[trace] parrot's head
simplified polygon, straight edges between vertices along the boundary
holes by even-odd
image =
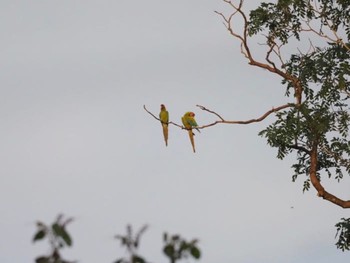
[[[166,109],[164,104],[162,104],[160,105],[161,109],[161,110],[165,110]]]
[[[190,112],[189,116],[191,117],[195,117],[195,113],[191,112]]]

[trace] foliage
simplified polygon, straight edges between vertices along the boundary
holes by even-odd
[[[127,232],[125,236],[120,235],[116,235],[115,238],[119,240],[120,240],[122,246],[126,247],[127,251],[129,255],[129,259],[127,259],[121,258],[115,261],[115,263],[145,263],[146,261],[145,259],[138,255],[137,251],[139,247],[140,241],[142,234],[148,229],[147,225],[144,225],[135,235],[134,237],[131,225],[127,225],[126,229],[127,231],[125,232]]]
[[[343,218],[342,217],[342,222],[340,222],[335,225],[337,229],[337,234],[335,235],[340,237],[339,238],[336,244],[337,248],[343,250],[341,251],[350,250],[350,218],[347,219]]]
[[[296,102],[278,107],[275,113],[275,120],[258,134],[266,139],[269,146],[277,148],[277,158],[284,159],[287,155],[295,154],[296,158],[292,166],[294,173],[292,177],[293,182],[301,175],[306,175],[302,191],[308,191],[312,186],[316,189],[318,196],[343,208],[350,208],[350,201],[343,200],[326,191],[322,181],[324,177],[333,178],[339,182],[344,178],[344,174],[350,174],[350,147],[349,136],[350,114],[349,102],[350,96],[350,0],[279,0],[272,3],[262,2],[260,6],[246,15],[242,8],[244,0],[228,1],[224,0],[234,11],[228,16],[218,13],[224,20],[229,33],[241,42],[241,52],[248,60],[250,65],[262,68],[281,77],[286,90],[285,95]],[[343,219],[343,222],[337,223],[339,240],[336,247],[346,250],[350,241],[350,237],[347,232],[349,219]],[[265,60],[257,60],[254,55],[250,44],[252,39],[257,36],[264,37],[267,42],[263,46],[265,54]],[[233,30],[233,20],[238,15],[244,20],[243,33],[238,33]],[[248,123],[246,122],[224,121],[223,123]],[[263,120],[269,113],[257,121]],[[308,51],[302,50],[308,46]]]
[[[70,234],[66,230],[66,226],[74,220],[71,218],[64,219],[64,215],[58,215],[54,223],[50,225],[45,224],[40,221],[37,222],[37,231],[33,238],[33,242],[39,241],[47,238],[51,249],[50,255],[43,255],[36,258],[36,263],[74,263],[63,259],[60,254],[60,250],[66,247],[72,247],[72,240]]]
[[[263,32],[267,35],[267,43],[273,50],[277,42],[281,43],[279,47],[287,44],[294,38],[300,42],[303,33],[310,32],[328,41],[322,41],[322,46],[315,46],[312,42],[310,51],[306,53],[292,54],[289,60],[282,63],[281,68],[289,78],[283,78],[282,84],[286,85],[286,95],[291,96],[291,90],[298,92],[296,83],[301,86],[304,100],[296,106],[277,113],[275,121],[258,134],[265,137],[270,146],[277,148],[277,157],[282,159],[289,154],[296,151],[296,161],[292,166],[294,171],[293,182],[301,174],[309,176],[304,183],[303,191],[309,190],[313,175],[316,179],[312,182],[321,197],[332,201],[330,194],[328,197],[320,183],[322,174],[325,173],[329,178],[333,176],[339,181],[344,177],[344,173],[350,173],[350,164],[349,160],[350,152],[349,132],[350,118],[349,109],[350,87],[350,47],[348,43],[350,38],[350,22],[349,17],[350,1],[325,1],[281,0],[276,3],[262,3],[260,7],[250,13],[249,32],[250,36]],[[349,231],[349,219],[345,219],[336,225],[339,239],[336,245],[342,250],[349,249],[350,238]],[[312,153],[315,153],[316,158],[312,159]],[[334,202],[339,205],[345,203]],[[313,166],[316,171],[311,171]]]
[[[175,262],[184,258],[185,259],[189,257],[193,257],[195,259],[199,259],[201,255],[201,253],[197,245],[198,241],[197,239],[193,239],[193,240],[189,242],[184,239],[179,235],[174,235],[170,236],[166,233],[164,233],[163,236],[164,246],[163,250],[164,254],[168,257],[171,263],[175,263]]]
[[[350,117],[349,113],[350,71],[350,52],[346,46],[335,43],[327,43],[322,47],[314,47],[313,51],[306,54],[293,54],[283,67],[288,75],[295,76],[302,87],[304,100],[302,104],[276,114],[277,120],[259,133],[266,138],[269,145],[278,149],[277,157],[281,159],[297,149],[297,163],[293,165],[294,173],[293,181],[301,174],[309,174],[310,157],[305,150],[311,151],[312,147],[316,144],[319,149],[326,149],[334,155],[329,154],[319,150],[317,171],[325,170],[329,177],[333,174],[331,170],[335,171],[336,179],[340,180],[343,176],[342,166],[350,173],[350,166],[340,162],[342,156],[348,158],[350,153],[349,132]],[[288,1],[280,1],[276,4],[264,3],[257,9],[251,12],[249,32],[252,35],[268,28],[268,35],[278,39],[285,45],[293,36],[299,40],[302,32],[302,23],[304,19],[311,20],[320,20],[319,31],[323,29],[325,21],[334,29],[341,25],[347,32],[348,39],[350,35],[350,22],[348,16],[343,16],[344,8],[350,11],[350,2],[346,5],[345,1],[321,1],[319,8],[322,12],[318,13],[308,1]],[[295,89],[295,82],[286,79],[281,82],[287,86],[286,96],[291,96],[291,89]]]
[[[63,215],[59,215],[54,223],[50,227],[40,221],[37,222],[37,230],[33,237],[33,242],[35,242],[47,238],[51,247],[51,253],[48,255],[43,255],[36,258],[35,263],[74,263],[76,262],[67,261],[62,258],[59,252],[65,246],[72,247],[72,240],[70,235],[66,229],[66,225],[72,222],[72,218],[64,219]],[[192,257],[195,259],[199,259],[201,255],[200,251],[197,245],[198,241],[197,239],[193,239],[192,241],[188,242],[180,237],[180,235],[174,235],[169,238],[167,233],[164,233],[163,237],[164,245],[163,251],[172,263],[182,259]],[[128,258],[120,258],[113,262],[118,263],[144,263],[148,262],[143,257],[139,255],[138,250],[140,245],[141,237],[147,229],[147,225],[142,226],[134,235],[132,225],[127,225],[125,235],[116,235],[115,238],[119,240],[122,247],[126,248],[128,254]]]

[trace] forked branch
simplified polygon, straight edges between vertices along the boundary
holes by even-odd
[[[231,0],[222,0],[226,3],[233,9],[232,13],[226,17],[223,13],[215,11],[217,14],[222,17],[225,26],[231,35],[239,40],[241,44],[241,52],[247,59],[249,64],[260,68],[268,70],[268,71],[278,75],[284,79],[288,80],[292,85],[294,87],[296,103],[297,105],[301,105],[302,101],[302,91],[303,89],[301,84],[297,77],[289,73],[285,70],[281,68],[278,68],[271,58],[272,53],[276,54],[282,66],[285,64],[282,58],[280,50],[283,45],[271,44],[271,42],[269,48],[266,52],[265,58],[268,63],[261,62],[255,59],[250,49],[248,42],[249,35],[248,28],[249,23],[248,19],[246,15],[242,9],[244,0],[239,0],[239,3],[237,5],[233,4]],[[233,30],[233,18],[238,15],[242,18],[243,22],[243,32],[240,34]]]
[[[196,127],[196,128],[200,129],[204,129],[219,124],[248,124],[260,122],[267,118],[270,115],[284,109],[292,107],[296,107],[296,105],[292,103],[288,103],[271,109],[266,112],[261,116],[260,117],[247,120],[226,120],[217,113],[201,105],[195,105],[198,107],[202,110],[210,113],[218,117],[220,119],[216,121],[208,124]],[[147,109],[145,105],[143,107],[145,111],[158,121],[160,121],[160,119]],[[185,129],[183,126],[171,121],[171,122],[168,123],[171,124],[180,128]]]
[[[206,111],[219,117],[221,119],[212,123],[198,127],[200,129],[202,129],[213,126],[217,124],[239,124],[243,125],[260,122],[267,118],[267,117],[273,113],[280,111],[280,110],[292,107],[295,107],[296,105],[292,103],[288,103],[272,109],[266,112],[261,116],[260,117],[247,120],[225,120],[217,113],[211,110],[210,110],[203,106],[199,105],[197,105],[201,110]]]

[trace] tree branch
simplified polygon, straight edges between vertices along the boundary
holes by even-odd
[[[220,115],[215,112],[208,109],[203,106],[199,105],[195,105],[198,107],[202,110],[206,111],[215,115],[223,121],[225,121]]]
[[[271,114],[286,108],[293,107],[297,106],[296,105],[292,103],[287,103],[289,104],[282,105],[278,107],[274,108],[273,108],[265,113],[260,117],[258,118],[241,121],[231,121],[223,120],[223,118],[219,117],[221,120],[213,122],[213,123],[206,125],[204,125],[197,128],[201,129],[213,126],[220,123],[225,124],[249,124],[263,121],[266,118]],[[202,106],[198,105],[196,105],[202,109],[202,110],[207,111],[218,116],[221,116],[219,115],[213,111],[209,110]]]
[[[311,151],[310,152],[310,179],[312,184],[316,190],[319,197],[321,197],[326,200],[343,208],[350,208],[350,200],[345,201],[326,191],[317,177],[317,151],[318,153],[317,146],[318,142],[314,142],[314,144]]]
[[[308,154],[310,154],[310,150],[309,150],[302,146],[295,144],[293,145],[287,145],[287,147],[292,149],[299,150]]]
[[[233,4],[231,0],[222,0],[229,5],[235,10],[227,17],[221,13],[217,12],[223,19],[225,23],[227,29],[232,36],[240,40],[241,44],[241,52],[248,60],[250,65],[259,67],[267,70],[278,75],[283,78],[291,82],[294,88],[296,101],[296,105],[301,105],[302,101],[302,93],[303,89],[301,84],[298,78],[276,67],[276,65],[269,59],[270,53],[272,53],[274,48],[270,47],[266,54],[266,59],[269,64],[263,63],[255,60],[250,50],[248,43],[248,26],[249,22],[247,17],[242,9],[244,0],[240,0],[238,6]],[[232,28],[232,18],[238,13],[242,18],[244,23],[243,27],[243,31],[242,35],[237,34]]]
[[[350,51],[350,46],[349,46],[344,42],[342,37],[340,37],[337,31],[333,29],[331,24],[329,20],[325,18],[320,28],[319,32],[311,26],[310,21],[303,20],[304,24],[305,22],[306,27],[301,28],[301,31],[307,32],[311,32],[318,36],[327,40],[333,43],[341,45],[343,47],[349,51]],[[321,11],[318,7],[316,2],[315,2],[313,8],[312,6],[313,11],[319,15],[319,17],[323,17],[323,11]],[[333,38],[326,34],[322,31],[322,26],[326,26],[329,31],[333,34],[334,38]]]
[[[272,109],[266,112],[261,116],[258,118],[240,121],[229,121],[225,120],[217,113],[213,111],[206,108],[206,107],[199,105],[195,105],[201,109],[201,110],[206,111],[217,116],[220,120],[216,121],[212,123],[196,127],[196,129],[202,129],[210,127],[219,124],[249,124],[263,121],[266,118],[271,114],[287,108],[294,107],[296,107],[296,105],[292,103],[288,103]],[[154,118],[159,121],[161,120],[158,118],[146,108],[145,104],[143,107],[147,113],[148,113]],[[187,129],[181,125],[178,124],[173,122],[169,122],[169,124],[171,124],[183,129]]]

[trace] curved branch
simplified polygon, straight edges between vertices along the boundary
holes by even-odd
[[[345,201],[326,191],[317,177],[317,143],[315,143],[310,153],[310,179],[312,184],[317,191],[317,195],[330,202],[343,208],[350,208],[350,200]]]
[[[249,22],[247,17],[242,9],[244,0],[240,0],[238,6],[234,5],[231,0],[222,0],[231,6],[234,10],[228,18],[224,15],[222,13],[216,12],[218,14],[223,18],[226,27],[230,34],[234,37],[240,40],[241,44],[241,52],[247,59],[250,65],[259,67],[268,71],[276,74],[292,83],[295,92],[296,104],[299,105],[302,103],[302,92],[303,88],[298,78],[276,67],[274,63],[269,59],[270,55],[274,50],[272,46],[267,52],[266,57],[268,64],[257,61],[253,56],[251,52],[250,48],[248,44],[248,36],[249,38],[248,30],[248,26]],[[244,25],[243,26],[243,31],[242,35],[236,33],[232,28],[232,18],[238,13],[242,17]]]
[[[217,124],[249,124],[263,121],[266,118],[271,114],[279,111],[286,108],[295,107],[296,105],[292,103],[287,103],[289,104],[282,105],[278,107],[274,108],[273,108],[262,115],[262,116],[258,118],[240,121],[229,121],[225,120],[219,115],[215,112],[208,109],[202,106],[198,105],[197,106],[201,108],[203,110],[211,113],[214,114],[220,118],[221,120],[205,125],[199,127],[197,128],[202,129],[213,126]]]

